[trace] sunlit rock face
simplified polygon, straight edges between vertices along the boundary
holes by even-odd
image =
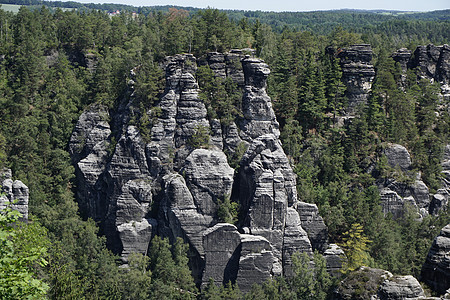
[[[337,56],[340,60],[340,64],[342,69],[342,80],[346,87],[346,95],[348,98],[348,107],[345,109],[346,115],[351,116],[355,115],[360,107],[366,104],[371,90],[372,84],[375,77],[375,70],[372,61],[373,52],[370,45],[366,44],[359,44],[338,50]]]
[[[250,55],[251,51],[234,50],[229,53],[210,53],[199,61],[189,54],[167,57],[164,63],[166,86],[157,104],[158,115],[152,122],[149,135],[145,137],[133,121],[133,94],[114,111],[101,106],[92,106],[80,117],[70,143],[71,155],[77,171],[78,199],[85,214],[99,222],[111,249],[120,255],[125,263],[132,252],[146,253],[152,238],[155,234],[174,240],[180,236],[189,246],[188,257],[193,276],[199,286],[206,285],[211,277],[216,284],[237,283],[242,291],[248,291],[254,283],[261,283],[276,275],[292,275],[292,255],[297,252],[312,254],[313,248],[323,252],[327,247],[327,231],[315,205],[298,202],[296,187],[296,177],[281,146],[279,126],[274,113],[271,100],[266,91],[266,81],[270,71],[265,62]],[[206,108],[199,94],[201,90],[195,77],[198,64],[208,65],[219,78],[231,78],[242,91],[242,118],[239,122],[223,124],[218,120],[208,118]],[[239,203],[240,209],[235,224],[224,223],[219,212],[225,200]],[[189,141],[201,126],[210,136],[208,144],[195,149]],[[236,170],[230,167],[226,153],[231,156],[240,149],[242,157],[237,157]]]

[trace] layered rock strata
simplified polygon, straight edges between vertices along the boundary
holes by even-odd
[[[296,252],[312,253],[313,249],[327,249],[326,228],[314,205],[298,202],[295,176],[279,140],[279,129],[270,98],[266,92],[266,81],[270,70],[263,61],[237,51],[226,54],[210,53],[206,61],[218,77],[229,77],[243,88],[242,108],[243,116],[241,123],[222,126],[219,120],[208,120],[205,106],[199,95],[199,87],[195,79],[197,60],[189,54],[168,57],[165,62],[166,88],[158,104],[161,113],[151,129],[149,140],[143,138],[137,127],[129,123],[133,98],[117,112],[111,112],[100,106],[90,107],[80,118],[71,139],[70,148],[76,171],[79,189],[77,193],[80,205],[87,214],[101,223],[111,249],[120,254],[125,262],[132,252],[146,253],[153,234],[158,234],[173,240],[180,236],[189,246],[188,256],[195,280],[200,285],[206,284],[210,278],[216,283],[236,282],[243,291],[249,290],[252,284],[263,282],[275,275],[291,275],[291,256]],[[223,223],[218,212],[230,200],[240,203],[240,216],[236,225]],[[200,149],[193,148],[192,137],[201,129],[210,135],[209,142]],[[239,149],[244,153],[238,164],[238,172],[229,166],[225,152],[232,154]]]
[[[407,207],[415,209],[423,216],[428,215],[430,208],[430,196],[428,188],[420,178],[420,174],[415,174],[411,173],[412,168],[412,164],[410,155],[406,148],[397,144],[388,144],[384,151],[384,155],[386,156],[388,165],[394,173],[393,177],[378,180],[378,184],[380,192],[380,200],[383,212],[386,216],[389,212],[395,218],[399,218],[403,216]],[[399,181],[396,177],[404,178],[409,180]]]
[[[28,211],[29,191],[28,187],[20,180],[12,180],[12,173],[10,169],[6,169],[0,174],[1,184],[0,205],[0,210],[5,208],[8,206],[17,211],[21,214],[21,220],[28,220]]]
[[[419,78],[424,78],[433,82],[439,82],[441,86],[441,91],[445,104],[450,100],[450,46],[446,44],[438,46],[431,44],[424,46],[418,46],[411,56],[411,51],[403,48],[398,50],[392,55],[393,59],[401,65],[404,74],[401,78],[405,78],[406,69],[416,69]]]
[[[424,291],[419,282],[412,276],[395,276],[391,273],[385,270],[362,267],[361,268],[351,273],[342,281],[339,284],[333,295],[333,299],[337,300],[350,299],[396,300],[409,299],[424,299],[425,295]]]
[[[346,94],[348,98],[348,105],[345,110],[347,116],[353,116],[356,114],[359,107],[367,103],[369,95],[375,75],[375,69],[371,62],[373,54],[370,44],[359,44],[344,48],[339,50],[336,55],[340,60],[340,64],[342,69],[342,80],[347,87]]]
[[[422,269],[421,274],[421,280],[428,284],[431,288],[441,294],[444,294],[450,287],[450,224],[449,224],[443,228],[438,236],[434,240]]]

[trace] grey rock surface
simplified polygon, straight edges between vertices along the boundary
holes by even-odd
[[[386,155],[388,163],[391,168],[395,168],[398,167],[404,172],[411,170],[411,157],[408,151],[404,146],[397,144],[390,144],[385,148],[384,153]]]
[[[71,137],[69,144],[69,152],[75,167],[75,172],[78,186],[76,193],[81,212],[97,221],[103,220],[106,212],[106,208],[104,202],[99,197],[97,190],[101,188],[102,183],[100,178],[106,167],[109,153],[107,149],[113,147],[110,140],[111,132],[110,126],[108,122],[110,116],[106,107],[99,105],[93,105],[83,112],[79,118]]]
[[[203,284],[205,285],[212,278],[216,284],[228,283],[229,280],[235,283],[239,265],[240,250],[241,238],[236,226],[226,223],[219,223],[214,226],[206,230],[203,234],[203,246],[205,250],[205,268],[203,276]]]
[[[380,201],[383,212],[386,216],[389,212],[395,218],[399,218],[403,216],[406,211],[407,207],[414,209],[423,217],[428,214],[431,200],[429,190],[425,183],[421,180],[420,175],[411,173],[412,167],[412,163],[410,154],[404,146],[396,144],[388,144],[383,153],[386,156],[389,167],[393,170],[394,175],[410,179],[401,182],[393,178],[387,178],[378,180],[378,184],[380,192]],[[415,178],[410,177],[415,176]]]
[[[1,188],[2,195],[0,195],[0,210],[5,208],[8,206],[17,211],[22,215],[21,218],[23,220],[28,220],[28,213],[29,191],[28,187],[20,180],[12,180],[12,173],[10,169],[7,169],[0,172]]]
[[[433,242],[421,271],[421,280],[431,287],[435,291],[443,295],[450,287],[450,224],[449,224],[443,228],[440,233]]]
[[[350,273],[343,281],[342,280],[333,295],[333,299],[377,299],[381,300],[420,299],[425,298],[425,293],[417,279],[411,276],[395,276],[391,273],[384,270],[365,267],[362,267]]]
[[[242,60],[245,78],[245,83],[244,92],[242,100],[242,104],[243,120],[241,126],[241,138],[249,142],[254,139],[265,134],[273,134],[277,139],[280,135],[278,122],[277,122],[270,97],[266,94],[267,77],[270,73],[270,70],[267,65],[262,60],[255,58],[246,58]]]
[[[371,62],[373,53],[370,45],[366,44],[358,44],[343,49],[336,55],[340,59],[340,63],[342,70],[342,80],[347,87],[346,94],[349,100],[348,106],[345,110],[347,115],[355,115],[359,106],[363,105],[367,102],[375,75],[375,69]]]
[[[380,287],[378,292],[378,296],[380,300],[398,300],[417,299],[420,297],[424,297],[425,293],[417,279],[410,275],[405,276],[395,276],[391,278],[384,280]]]
[[[332,275],[338,277],[342,274],[340,271],[342,267],[342,265],[345,260],[345,254],[343,250],[338,245],[334,244],[329,244],[328,249],[326,249],[323,253],[323,255],[326,261],[327,269]]]
[[[286,220],[283,239],[282,257],[283,261],[283,275],[290,277],[294,275],[292,267],[292,256],[298,252],[303,253],[307,253],[312,256],[312,250],[311,243],[305,230],[302,228],[299,214],[293,207],[288,207],[287,210]]]
[[[319,215],[319,211],[317,205],[309,203],[299,201],[297,205],[297,211],[300,217],[301,221],[301,225],[308,235],[313,250],[317,250],[322,253],[328,248],[328,229],[325,224],[322,217]]]
[[[233,50],[226,54],[210,53],[202,63],[208,64],[218,77],[231,79],[243,89],[242,106],[243,122],[224,125],[218,120],[208,120],[205,105],[199,96],[199,87],[196,81],[197,59],[189,54],[167,57],[164,63],[166,87],[157,104],[160,114],[152,121],[150,135],[143,137],[137,126],[133,125],[133,91],[128,103],[124,100],[116,111],[110,111],[101,106],[92,106],[81,116],[73,133],[69,147],[77,172],[78,187],[83,187],[76,194],[87,215],[99,221],[106,236],[109,248],[121,255],[125,264],[133,252],[146,253],[152,237],[157,234],[173,241],[180,236],[189,246],[188,257],[193,276],[199,286],[205,285],[211,277],[216,284],[230,282],[237,283],[242,291],[248,291],[254,283],[260,283],[276,275],[291,275],[291,256],[296,252],[312,253],[311,240],[318,251],[326,249],[326,230],[315,206],[298,202],[295,175],[283,150],[279,138],[279,127],[265,85],[270,70],[263,61],[247,55],[247,51]],[[236,226],[219,222],[218,205],[227,198],[239,203],[241,217]],[[189,139],[202,127],[210,133],[209,144],[195,150]],[[229,159],[240,168],[238,172],[229,166]],[[302,221],[309,230],[303,229]]]
[[[241,235],[241,244],[239,266],[236,282],[237,282],[241,291],[246,292],[250,290],[252,285],[256,283],[262,283],[273,277],[271,276],[279,272],[272,269],[278,267],[277,261],[273,254],[271,243],[268,240],[261,236],[251,235]]]
[[[233,181],[234,171],[228,164],[226,156],[222,151],[206,149],[196,149],[187,157],[182,172],[185,176],[187,185],[193,197],[196,204],[197,208],[200,213],[214,217],[217,211],[218,204],[218,200],[222,201],[226,197],[230,198]]]

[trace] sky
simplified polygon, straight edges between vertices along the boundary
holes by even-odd
[[[78,0],[78,2],[91,3],[118,3],[139,6],[171,5],[204,8],[208,7],[220,9],[254,10],[269,11],[304,11],[327,10],[342,9],[346,8],[351,9],[378,9],[408,11],[430,11],[435,10],[450,9],[450,0],[305,0],[225,0]]]

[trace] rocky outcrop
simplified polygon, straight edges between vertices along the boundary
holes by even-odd
[[[313,250],[317,250],[322,253],[328,248],[328,229],[319,213],[317,205],[303,202],[299,202],[297,207],[297,211],[300,217],[301,221],[302,228],[307,232]]]
[[[146,253],[152,237],[156,233],[173,241],[180,236],[189,246],[189,263],[198,286],[206,284],[210,278],[216,283],[237,283],[242,291],[248,291],[254,283],[260,283],[276,275],[291,275],[291,257],[296,251],[312,254],[313,248],[323,251],[327,248],[326,229],[315,206],[297,201],[296,178],[279,140],[279,127],[265,85],[270,70],[262,60],[247,56],[241,51],[233,51],[227,54],[209,53],[203,62],[208,64],[217,76],[234,80],[243,89],[242,106],[243,117],[241,122],[222,125],[219,120],[208,120],[205,105],[199,96],[199,86],[195,79],[197,60],[189,54],[168,57],[165,62],[166,88],[157,105],[160,112],[154,121],[149,135],[144,138],[138,128],[131,123],[133,96],[131,91],[130,103],[121,103],[118,111],[112,112],[100,106],[92,106],[80,118],[70,141],[70,151],[77,170],[78,189],[77,194],[80,205],[87,214],[100,222],[107,237],[109,247],[122,256],[125,263],[132,252]],[[235,225],[223,223],[219,213],[230,200],[240,204],[239,220]],[[198,148],[194,147],[193,137],[201,131],[210,137]],[[225,152],[237,162],[238,172],[230,167]]]
[[[436,191],[431,200],[430,207],[430,214],[437,215],[440,211],[448,209],[450,194],[450,145],[446,145],[444,148],[442,162],[441,161],[442,171],[442,175],[441,180],[442,184],[442,188]]]
[[[403,72],[402,79],[404,80],[407,69],[416,69],[418,77],[441,83],[441,93],[444,99],[444,103],[450,101],[450,46],[446,44],[438,46],[431,44],[424,46],[418,46],[415,50],[413,55],[411,55],[411,51],[403,48],[398,50],[392,55],[393,59],[401,65]]]
[[[207,53],[207,55],[199,60],[199,65],[208,65],[215,74],[217,76],[224,79],[229,78],[241,88],[244,87],[244,74],[241,61],[247,54],[252,56],[255,54],[255,50],[251,49],[233,49],[226,53],[213,52]]]
[[[21,220],[28,220],[28,213],[29,191],[28,187],[20,180],[12,180],[12,173],[10,169],[7,169],[2,171],[0,175],[1,183],[1,190],[2,194],[0,196],[0,211],[8,206],[17,211],[21,214]]]
[[[450,224],[449,224],[443,228],[440,233],[433,242],[421,271],[421,280],[431,287],[435,291],[443,295],[450,287]]]
[[[345,254],[342,248],[335,244],[330,244],[327,249],[323,252],[323,255],[326,261],[327,269],[332,275],[338,277],[343,274],[340,271],[345,260]]]
[[[111,131],[109,123],[110,117],[107,107],[99,105],[93,105],[83,112],[79,118],[71,137],[69,144],[69,152],[75,167],[78,187],[76,190],[78,202],[81,212],[97,221],[103,220],[106,212],[106,204],[99,197],[97,191],[102,188],[103,181],[99,178],[105,170],[109,152],[113,146],[110,141]]]
[[[369,95],[375,75],[375,69],[371,62],[373,53],[370,45],[366,44],[359,44],[338,50],[337,56],[340,60],[340,64],[342,69],[342,80],[347,87],[346,94],[349,102],[348,106],[345,110],[347,115],[352,116],[356,114],[358,107],[367,103]]]
[[[362,267],[351,273],[342,281],[340,283],[333,295],[333,299],[373,299],[386,300],[417,299],[425,297],[425,293],[417,279],[411,276],[396,276],[385,270]]]
[[[417,210],[421,216],[428,215],[430,208],[430,196],[428,188],[420,178],[420,174],[411,174],[412,164],[410,155],[406,148],[397,144],[388,144],[383,153],[387,157],[387,162],[393,173],[391,178],[386,178],[378,180],[378,184],[380,192],[380,201],[383,212],[386,216],[389,212],[395,218],[399,218],[403,216],[408,207]],[[393,177],[402,178],[402,181]]]
[[[270,73],[270,70],[266,64],[260,59],[247,57],[242,61],[245,77],[245,84],[242,103],[243,120],[241,124],[241,138],[249,142],[258,137],[268,134],[272,134],[276,140],[280,136],[279,126],[274,113],[271,100],[266,91],[267,82],[267,78]]]
[[[387,161],[390,167],[393,168],[399,167],[402,172],[406,172],[411,170],[411,157],[409,153],[405,147],[401,145],[395,144],[391,144],[385,148],[384,153],[386,155]]]

